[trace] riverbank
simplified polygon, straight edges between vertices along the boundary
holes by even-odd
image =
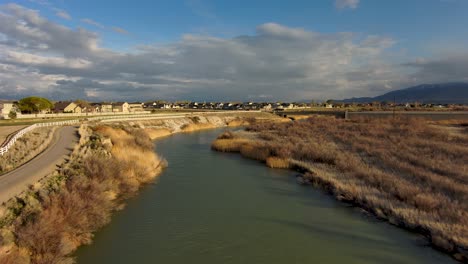
[[[126,199],[136,194],[141,186],[153,181],[165,167],[165,161],[155,154],[153,139],[175,133],[225,126],[244,125],[256,118],[263,119],[278,118],[267,114],[257,113],[240,116],[194,116],[174,119],[158,120],[143,120],[119,122],[103,125],[96,123],[91,126],[83,125],[79,129],[80,139],[67,163],[63,164],[57,172],[43,179],[21,195],[12,199],[0,208],[0,263],[73,263],[71,255],[80,245],[92,243],[93,233],[108,223],[113,212],[123,207]],[[160,129],[166,129],[163,135]]]
[[[143,130],[149,135],[151,139],[155,140],[159,138],[169,136],[176,133],[187,133],[206,129],[210,129],[224,127],[233,127],[246,126],[254,122],[258,123],[269,122],[287,122],[290,120],[270,113],[262,112],[254,112],[250,113],[244,113],[222,114],[210,113],[188,116],[181,116],[180,118],[158,119],[134,120],[126,120],[117,122],[113,122],[113,126],[130,127]]]
[[[213,149],[226,152],[239,152],[244,157],[259,160],[274,168],[288,168],[297,170],[303,173],[301,179],[303,183],[310,183],[321,187],[334,194],[336,198],[356,205],[395,225],[418,232],[427,237],[432,246],[450,254],[460,261],[468,263],[468,206],[465,201],[468,194],[467,164],[468,150],[468,135],[451,133],[445,129],[439,128],[422,121],[414,120],[367,120],[349,121],[326,117],[315,117],[307,120],[278,124],[261,123],[250,126],[244,131],[235,133],[229,132],[223,133],[212,145]]]
[[[157,153],[167,159],[169,165],[158,178],[158,184],[150,184],[141,189],[137,196],[127,202],[125,209],[115,214],[110,224],[95,234],[92,245],[80,247],[76,253],[78,264],[155,263],[185,264],[190,263],[222,264],[261,263],[279,264],[290,263],[318,263],[337,264],[348,263],[371,264],[394,264],[398,263],[425,264],[456,264],[450,257],[421,245],[422,239],[418,236],[391,226],[361,214],[359,210],[338,202],[317,188],[305,188],[297,184],[292,171],[271,169],[260,163],[232,154],[218,153],[210,149],[211,143],[225,128],[190,133],[180,133],[157,140]]]
[[[19,196],[11,200],[2,208],[1,227],[0,233],[1,237],[0,263],[69,263],[73,260],[68,256],[80,245],[90,243],[94,232],[109,222],[111,213],[123,205],[125,199],[135,194],[140,186],[153,180],[162,170],[164,162],[153,152],[153,144],[149,137],[137,130],[127,130],[105,126],[88,127],[83,125],[80,129],[80,143],[75,148],[69,162],[53,175],[44,179]]]

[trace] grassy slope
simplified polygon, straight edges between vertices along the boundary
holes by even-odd
[[[122,205],[125,198],[135,194],[141,185],[154,180],[161,170],[164,163],[153,151],[153,143],[146,133],[140,130],[105,127],[96,127],[92,129],[80,128],[81,139],[80,144],[75,150],[70,162],[59,172],[52,176],[45,179],[21,196],[9,201],[7,205],[2,208],[0,226],[0,263],[68,263],[72,262],[70,255],[79,245],[90,243],[92,238],[92,233],[110,221],[110,214]]]

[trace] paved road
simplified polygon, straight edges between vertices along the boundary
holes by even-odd
[[[73,151],[73,145],[78,141],[77,131],[77,127],[68,126],[59,128],[56,132],[53,140],[48,148],[29,162],[18,168],[10,172],[0,176],[0,203],[5,202],[12,197],[20,193],[27,188],[27,186],[35,183],[55,170],[57,165],[61,164],[66,157],[68,155]]]

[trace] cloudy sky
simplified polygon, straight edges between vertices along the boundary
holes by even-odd
[[[0,0],[0,99],[14,99],[32,95],[45,96],[55,100],[73,99],[102,100],[227,100],[284,101],[334,99],[378,95],[388,91],[423,83],[468,81],[468,0],[398,0],[386,1],[364,0],[319,0],[315,1],[245,0],[232,1],[196,0],[171,1],[65,0],[27,0],[12,2]]]

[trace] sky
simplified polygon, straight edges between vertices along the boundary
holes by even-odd
[[[335,99],[378,95],[393,90],[426,83],[468,82],[468,0],[292,0],[288,1],[270,0],[246,1],[180,0],[167,1],[145,0],[122,1],[116,0],[32,0],[10,1],[0,0],[0,99],[17,99],[32,95],[48,97],[53,100],[134,101],[167,100],[232,101],[301,101]]]

